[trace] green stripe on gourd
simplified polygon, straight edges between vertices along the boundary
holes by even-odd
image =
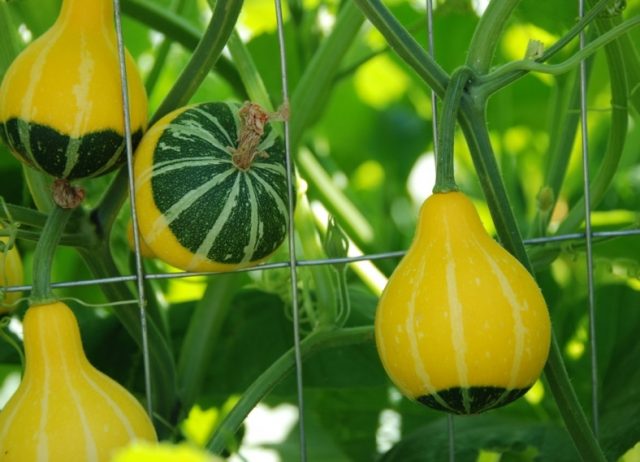
[[[80,137],[73,137],[59,132],[53,128],[35,123],[29,123],[17,118],[13,118],[4,123],[0,123],[0,135],[5,143],[10,146],[14,154],[26,163],[57,178],[75,179],[93,177],[108,173],[121,165],[126,159],[124,135],[113,130],[106,130],[84,134]],[[138,144],[142,136],[142,130],[140,127],[132,136],[132,140],[134,147]]]
[[[245,165],[233,156],[246,148],[242,133],[251,129],[242,109],[256,105],[241,106],[235,103],[215,102],[182,108],[167,115],[148,131],[136,152],[134,170],[136,185],[136,209],[140,231],[145,242],[157,257],[178,268],[191,271],[223,271],[251,265],[263,260],[273,253],[283,242],[288,228],[288,192],[283,141],[266,121],[258,127],[260,131],[249,150],[250,161]]]

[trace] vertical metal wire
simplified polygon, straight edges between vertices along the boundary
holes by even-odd
[[[438,135],[437,96],[432,88],[431,93],[432,123],[432,132],[434,152],[434,156],[437,160],[440,154],[439,149]],[[428,48],[428,53],[435,58],[434,28],[433,21],[433,4],[432,0],[426,0]],[[447,414],[447,421],[448,445],[449,458],[449,462],[455,462],[455,440],[454,417],[452,414]]]
[[[581,123],[581,135],[585,208],[585,239],[587,258],[588,310],[589,324],[589,335],[591,370],[591,389],[593,430],[597,438],[599,432],[598,391],[597,344],[595,316],[595,296],[593,266],[593,257],[591,221],[591,209],[588,138],[586,63],[583,59],[580,64],[580,101]],[[579,6],[579,17],[583,18],[585,11],[585,0],[578,0]],[[580,48],[585,47],[585,35],[584,31],[580,33]]]
[[[137,218],[135,212],[135,189],[132,163],[133,153],[131,125],[125,50],[122,31],[120,5],[119,0],[113,0],[116,35],[117,42],[123,111],[125,142],[129,183],[129,188],[134,242],[137,290],[141,332],[146,402],[147,411],[150,417],[153,417],[151,379],[147,326],[145,306],[144,275],[141,257]]]
[[[306,462],[307,458],[305,429],[304,422],[304,401],[303,392],[302,359],[300,344],[300,335],[297,284],[297,262],[295,244],[295,235],[294,212],[295,202],[294,197],[295,191],[293,185],[295,179],[291,155],[289,125],[288,117],[285,117],[284,126],[285,155],[287,171],[289,224],[288,231],[289,264],[290,274],[293,318],[294,351],[295,355],[297,396],[299,416],[298,422],[300,449],[300,461]],[[287,66],[287,59],[285,43],[283,18],[281,0],[275,0],[276,13],[280,60],[283,107],[289,108]]]

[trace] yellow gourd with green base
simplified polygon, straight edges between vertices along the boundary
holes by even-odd
[[[111,0],[63,0],[61,13],[51,28],[27,47],[14,61],[6,72],[0,90],[0,137],[20,160],[57,178],[74,179],[97,176],[108,172],[120,165],[125,160],[123,114],[118,54],[113,16],[113,4]],[[132,129],[134,145],[141,137],[147,120],[147,99],[140,76],[131,57],[127,52],[126,59]]]
[[[436,157],[436,180],[432,195],[422,204],[413,243],[391,276],[378,304],[375,320],[376,345],[385,370],[403,394],[431,408],[456,414],[474,414],[504,405],[523,395],[536,381],[546,362],[551,343],[551,325],[545,301],[533,277],[521,263],[491,238],[484,228],[473,204],[457,187],[454,176],[453,150],[457,111],[473,72],[464,65],[453,73],[445,93],[438,142],[439,150]]]
[[[34,461],[63,462],[75,461],[98,462],[109,461],[115,449],[123,447],[133,440],[156,441],[155,431],[143,408],[127,390],[92,366],[85,356],[76,319],[69,307],[59,301],[29,307],[24,318],[24,340],[26,361],[23,379],[17,391],[0,413],[0,462],[30,462]]]
[[[405,395],[432,408],[458,414],[473,414],[504,405],[523,395],[535,382],[545,365],[550,345],[550,321],[545,301],[533,278],[519,262],[487,234],[471,201],[461,192],[434,193],[423,203],[414,241],[390,278],[378,305],[375,322],[376,345],[384,367],[393,381]]]

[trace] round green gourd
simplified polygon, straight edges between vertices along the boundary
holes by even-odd
[[[63,0],[60,14],[50,29],[34,41],[14,60],[4,76],[0,90],[0,137],[18,159],[55,177],[73,180],[105,174],[122,164],[126,157],[124,149],[124,128],[119,63],[111,0]],[[126,63],[129,91],[131,123],[134,146],[139,141],[146,124],[147,101],[143,83],[131,57],[127,52]]]
[[[376,345],[384,367],[391,379],[405,395],[429,407],[457,414],[474,414],[504,405],[520,397],[535,383],[545,364],[550,345],[550,321],[545,301],[533,278],[519,262],[487,234],[473,205],[465,195],[459,192],[433,194],[423,203],[414,241],[390,278],[377,307],[375,322]]]
[[[136,213],[141,236],[149,250],[158,258],[184,271],[227,271],[256,264],[271,255],[284,241],[288,227],[288,191],[283,140],[268,123],[270,117],[256,105],[215,102],[181,108],[160,119],[144,136],[135,154]]]

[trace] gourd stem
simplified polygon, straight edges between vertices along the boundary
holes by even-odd
[[[441,121],[438,134],[438,151],[436,154],[436,181],[433,190],[436,193],[442,193],[457,190],[454,173],[454,140],[456,125],[456,121],[461,99],[472,72],[469,67],[463,66],[455,71],[450,80],[445,93]]]
[[[34,252],[33,261],[33,284],[30,299],[30,304],[33,305],[49,302],[55,298],[51,290],[50,283],[51,268],[56,248],[59,242],[65,227],[73,211],[71,208],[65,208],[55,205],[50,212]]]
[[[606,462],[606,458],[590,425],[579,403],[576,393],[571,385],[569,376],[563,361],[561,351],[556,338],[552,333],[551,347],[548,360],[545,369],[545,376],[560,412],[566,424],[565,426],[570,434],[576,448],[583,460],[587,460],[595,462]]]
[[[499,43],[504,28],[511,16],[514,10],[521,0],[502,0],[500,1],[491,1],[483,14],[475,30],[468,49],[467,60],[468,65],[478,74],[485,74],[490,68],[494,55],[496,49]]]

